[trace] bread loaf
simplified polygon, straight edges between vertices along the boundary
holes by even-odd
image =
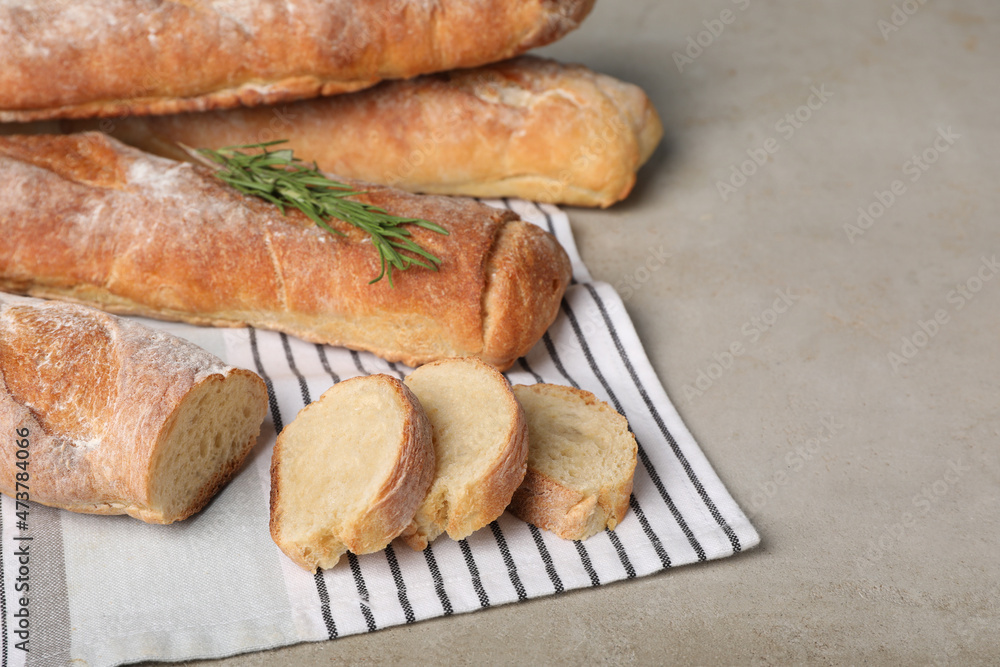
[[[214,148],[286,139],[299,156],[332,173],[416,192],[487,197],[509,196],[544,202],[605,207],[624,198],[634,185],[636,170],[649,158],[663,134],[658,115],[642,89],[582,67],[526,56],[503,63],[385,83],[361,92],[272,107],[73,123],[72,129],[103,129],[138,148],[182,160],[186,155],[175,144]]]
[[[420,550],[445,531],[454,540],[461,540],[501,516],[524,477],[528,447],[527,428],[522,410],[503,375],[477,358],[443,360],[422,366],[407,377],[405,383],[419,399],[432,425],[436,463],[435,480],[403,537],[412,548]]]
[[[529,434],[528,470],[523,483],[514,495],[509,510],[516,516],[541,528],[552,531],[564,539],[583,540],[607,528],[614,529],[624,517],[629,505],[638,446],[624,417],[589,392],[556,384],[515,385],[514,392],[526,412]]]
[[[472,201],[413,195],[375,186],[363,186],[367,193],[357,197],[401,216],[430,219],[446,228],[448,236],[414,227],[413,240],[443,260],[437,272],[417,267],[394,274],[394,288],[386,280],[368,284],[379,272],[379,257],[363,231],[334,219],[330,223],[345,236],[331,235],[294,209],[284,215],[268,202],[240,194],[222,183],[205,167],[150,156],[98,133],[61,136],[0,136],[0,290],[88,303],[106,310],[214,326],[254,326],[288,332],[306,340],[372,351],[386,359],[414,365],[451,356],[477,356],[503,369],[532,347],[553,320],[570,277],[569,259],[552,235],[508,212],[495,210]]]
[[[354,378],[335,385],[303,410],[279,435],[272,455],[270,529],[273,540],[288,557],[307,570],[333,567],[347,550],[359,555],[381,550],[407,527],[434,476],[434,452],[429,421],[416,398],[400,381],[384,374]]]
[[[26,490],[31,500],[54,507],[92,514],[127,514],[147,522],[165,524],[185,518],[200,510],[240,467],[255,442],[268,405],[264,382],[252,372],[233,368],[192,344],[125,319],[80,306],[0,294],[0,434],[0,491],[14,498]]]
[[[553,41],[575,28],[590,10],[594,0],[243,0],[191,0],[163,2],[156,0],[69,0],[62,2],[0,2],[0,122],[56,118],[157,114],[270,103],[359,90],[385,78],[404,78],[428,72],[475,66],[501,60]]]

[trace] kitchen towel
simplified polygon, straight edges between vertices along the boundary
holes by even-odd
[[[275,547],[268,533],[269,464],[276,433],[335,382],[358,375],[384,372],[402,378],[410,369],[364,353],[307,343],[280,333],[250,329],[214,329],[146,320],[147,324],[187,338],[232,363],[259,373],[269,386],[270,410],[262,435],[245,468],[199,515],[170,526],[150,526],[131,518],[83,515],[32,505],[25,530],[18,529],[14,501],[3,496],[0,514],[0,629],[3,639],[0,666],[81,664],[102,667],[150,659],[175,660],[222,656],[308,641],[325,640],[651,574],[668,568],[735,555],[756,545],[760,537],[720,481],[669,400],[648,361],[618,294],[607,284],[592,281],[577,252],[566,216],[555,207],[505,199],[486,203],[509,208],[555,234],[572,258],[574,277],[555,323],[530,353],[505,374],[513,384],[556,383],[590,390],[626,415],[640,446],[630,510],[615,531],[606,531],[583,542],[566,541],[507,515],[459,543],[442,536],[422,553],[396,543],[380,553],[343,558],[335,568],[312,575],[295,566]],[[30,543],[28,557],[17,552]]]

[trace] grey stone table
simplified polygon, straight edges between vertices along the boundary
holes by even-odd
[[[665,664],[997,664],[1000,660],[1000,559],[998,552],[1000,405],[1000,210],[1000,4],[993,0],[675,1],[600,1],[584,27],[544,52],[635,82],[647,89],[663,118],[668,138],[642,172],[633,197],[608,211],[568,210],[584,259],[596,278],[618,285],[657,373],[706,454],[762,534],[762,546],[740,556],[638,580],[344,639],[231,658],[218,665],[321,664],[421,661],[432,663]],[[655,251],[670,257],[654,272],[636,270]]]

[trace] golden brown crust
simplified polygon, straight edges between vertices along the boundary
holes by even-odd
[[[177,159],[184,159],[175,144],[213,148],[286,139],[299,156],[333,173],[416,192],[487,197],[513,196],[543,202],[605,207],[624,198],[634,185],[636,170],[649,158],[663,134],[656,111],[642,89],[576,65],[568,65],[525,55],[507,62],[402,81],[388,81],[362,92],[271,107],[69,124],[70,128],[102,129],[139,148]]]
[[[358,90],[386,78],[407,78],[423,73],[475,66],[507,58],[553,41],[575,28],[590,11],[594,0],[486,0],[472,4],[463,0],[249,0],[243,3],[220,0],[76,0],[70,3],[0,4],[0,101],[0,122],[172,113],[257,105]]]
[[[30,498],[38,503],[79,512],[102,514],[127,514],[150,523],[171,523],[199,511],[239,468],[256,440],[256,435],[234,453],[176,513],[166,514],[156,504],[153,492],[155,465],[185,399],[204,385],[229,381],[238,376],[249,379],[258,392],[246,395],[258,428],[266,411],[266,391],[260,378],[245,370],[231,368],[194,345],[135,323],[84,307],[0,294],[0,429],[12,435],[18,428],[28,428],[30,447]],[[0,492],[16,496],[17,450],[11,436],[0,447]]]
[[[287,536],[284,531],[285,513],[289,510],[282,501],[282,492],[290,482],[283,481],[282,470],[284,450],[293,444],[288,442],[287,429],[279,435],[272,454],[269,527],[273,541],[294,563],[311,572],[335,565],[345,549],[360,555],[383,549],[408,526],[416,510],[432,482],[435,469],[431,427],[426,415],[418,400],[402,382],[388,375],[378,374],[345,380],[335,387],[349,383],[380,383],[388,386],[399,402],[403,420],[396,458],[386,479],[362,513],[345,524],[330,523],[327,532],[306,543]],[[299,412],[321,409],[322,397]],[[336,462],[321,461],[322,465],[336,465]]]
[[[586,492],[551,477],[531,465],[530,457],[524,481],[514,494],[508,509],[515,516],[538,527],[553,532],[563,539],[583,540],[607,528],[613,530],[621,521],[627,512],[633,485],[633,475],[636,459],[636,447],[634,436],[629,432],[623,416],[590,392],[572,387],[540,383],[535,385],[516,385],[513,392],[525,402],[524,392],[534,392],[551,396],[563,401],[578,401],[616,421],[620,420],[631,441],[630,463],[627,475],[603,484],[594,492]],[[581,465],[600,465],[594,462],[581,462]],[[529,448],[540,444],[529,442]]]
[[[386,359],[414,365],[449,356],[477,356],[503,369],[527,351],[553,320],[570,277],[569,259],[552,236],[510,214],[470,201],[412,195],[387,188],[368,186],[361,198],[401,216],[431,219],[450,231],[447,236],[416,228],[412,238],[443,260],[439,272],[416,268],[394,274],[394,288],[385,280],[369,285],[379,271],[377,254],[363,232],[337,220],[330,223],[345,235],[331,236],[295,210],[285,216],[265,201],[237,193],[199,166],[149,156],[95,132],[78,135],[0,136],[0,232],[6,241],[0,248],[0,289],[91,304],[106,310],[215,326],[253,326],[284,331],[308,340],[372,351]]]
[[[614,529],[627,513],[632,487],[632,478],[618,487],[602,489],[599,495],[583,494],[560,483],[529,467],[523,483],[514,494],[508,509],[515,516],[538,527],[552,532],[564,539],[583,540],[607,528]]]

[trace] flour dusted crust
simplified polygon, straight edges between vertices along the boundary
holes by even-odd
[[[263,380],[248,371],[232,368],[193,344],[133,322],[82,306],[0,294],[0,431],[6,434],[0,443],[0,493],[16,496],[17,452],[15,431],[28,429],[30,499],[49,506],[93,514],[127,514],[150,523],[172,523],[198,511],[236,473],[254,443],[268,406]],[[161,476],[179,469],[198,478],[180,499],[164,495],[174,481]],[[220,404],[227,418],[224,423],[212,419]],[[189,458],[195,468],[185,468]]]
[[[329,235],[296,210],[283,215],[272,205],[224,186],[207,168],[150,156],[95,132],[76,135],[0,136],[0,287],[4,291],[83,302],[106,310],[214,326],[253,326],[284,331],[306,340],[372,351],[386,359],[415,365],[450,356],[476,356],[505,369],[536,342],[555,317],[570,276],[569,260],[553,236],[513,215],[471,201],[412,195],[388,188],[364,185],[362,199],[402,216],[430,219],[450,231],[448,236],[413,228],[413,239],[443,260],[439,272],[416,267],[394,275],[394,288],[385,280],[368,284],[379,272],[378,256],[364,232],[339,221],[331,221],[345,236]]]
[[[416,192],[487,197],[509,196],[552,203],[606,207],[626,197],[634,184],[636,171],[650,156],[663,135],[659,117],[642,89],[578,65],[567,65],[527,55],[503,63],[398,81],[387,81],[363,92],[270,107],[86,122],[87,129],[103,129],[144,150],[184,159],[176,144],[212,148],[287,139],[297,155],[333,173]]]
[[[590,11],[594,0],[110,0],[2,0],[0,12],[0,122],[173,113],[272,103],[359,90],[387,78],[406,78],[423,73],[475,66],[504,59],[553,41],[575,28]]]

